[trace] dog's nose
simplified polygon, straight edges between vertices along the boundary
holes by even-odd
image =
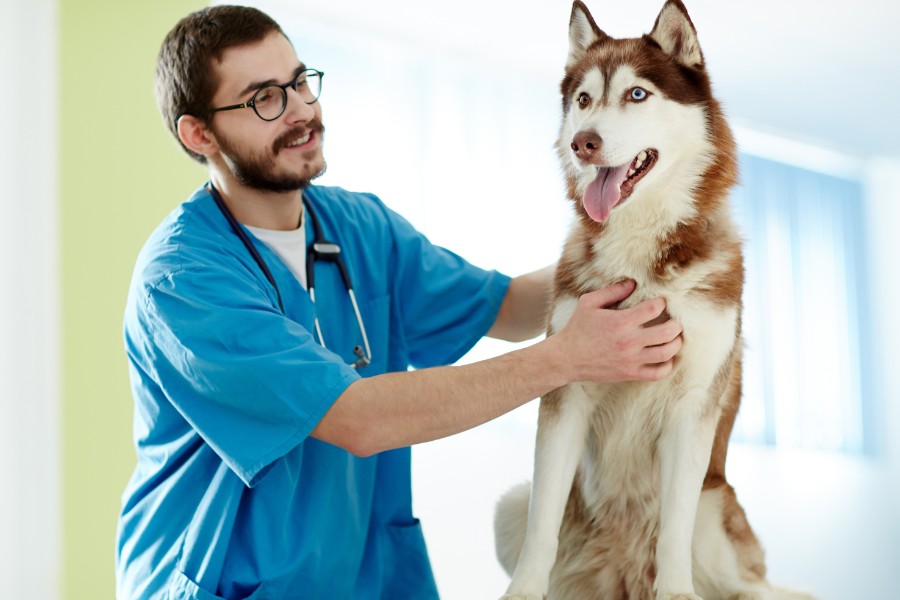
[[[589,161],[600,148],[602,144],[602,138],[594,132],[590,131],[581,131],[575,135],[570,146],[578,158],[585,161]]]

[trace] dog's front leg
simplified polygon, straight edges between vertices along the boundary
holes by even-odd
[[[660,527],[657,545],[657,561],[656,600],[702,600],[694,592],[692,572],[692,537],[703,480],[708,467],[717,421],[718,411],[710,407],[706,390],[694,390],[675,402],[671,409],[670,419],[661,436],[658,447],[660,460]]]
[[[504,600],[516,599],[539,600],[546,597],[549,585],[549,576],[556,559],[560,527],[578,464],[584,449],[591,406],[581,384],[574,383],[554,391],[541,399],[536,445],[534,475],[525,541]]]

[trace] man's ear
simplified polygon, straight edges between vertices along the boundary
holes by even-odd
[[[177,122],[177,130],[179,138],[186,148],[196,153],[207,157],[218,152],[219,149],[214,137],[208,126],[203,120],[191,115],[182,115]]]

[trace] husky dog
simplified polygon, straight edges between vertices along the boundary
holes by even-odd
[[[636,39],[613,39],[598,28],[584,3],[574,2],[569,28],[570,48],[562,84],[563,120],[557,145],[576,217],[556,273],[549,333],[560,330],[570,318],[580,295],[629,277],[637,282],[636,291],[620,305],[623,309],[650,297],[664,297],[669,315],[682,323],[684,344],[671,375],[658,382],[572,383],[541,398],[533,486],[514,487],[498,503],[495,526],[498,558],[513,578],[504,599],[553,600],[763,600],[812,598],[768,584],[763,551],[725,477],[726,450],[741,396],[741,303],[743,276],[741,242],[729,212],[728,195],[737,178],[736,150],[732,134],[713,95],[695,29],[681,1],[667,0],[650,34]]]

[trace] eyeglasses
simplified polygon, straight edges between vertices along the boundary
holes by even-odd
[[[285,111],[287,104],[287,88],[291,88],[298,93],[305,104],[314,104],[319,98],[324,72],[313,69],[307,69],[302,71],[293,79],[287,83],[266,85],[258,90],[248,102],[229,106],[211,109],[211,112],[240,109],[250,107],[263,121],[272,121],[280,117]]]

